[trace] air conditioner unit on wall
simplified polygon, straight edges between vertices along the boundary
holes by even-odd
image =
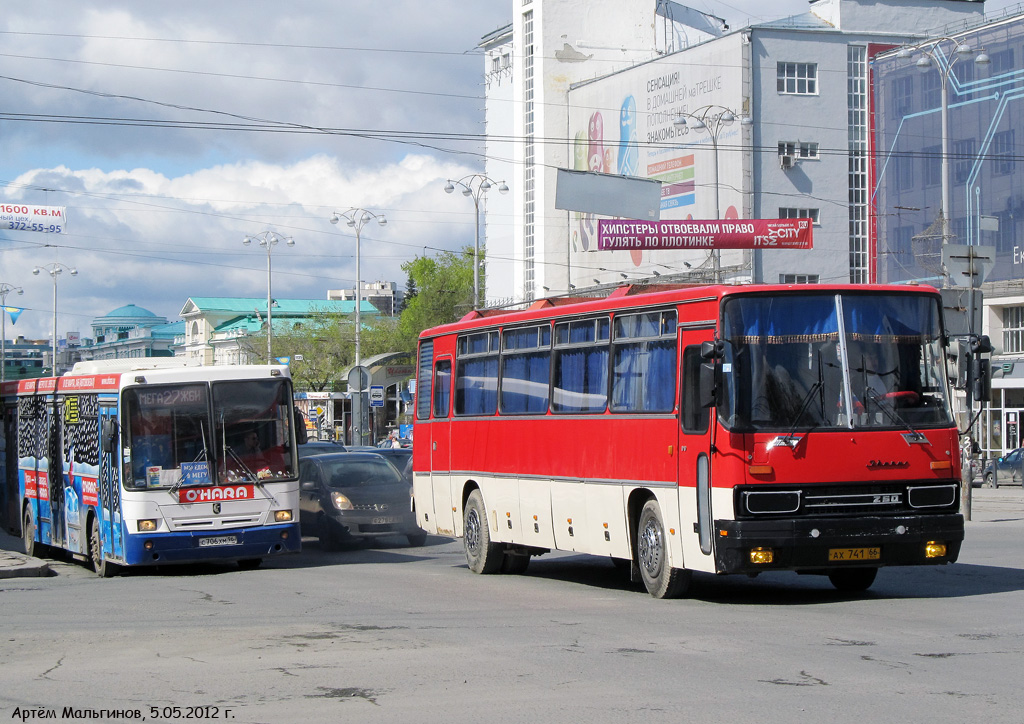
[[[795,157],[792,155],[785,154],[779,156],[780,164],[781,169],[785,170],[792,169],[795,165]]]

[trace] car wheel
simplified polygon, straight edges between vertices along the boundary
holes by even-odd
[[[411,547],[421,547],[425,545],[427,537],[427,535],[424,531],[415,533],[407,534],[407,539]]]
[[[325,516],[320,516],[317,520],[317,535],[323,550],[328,551],[333,551],[338,549],[339,545],[338,537],[330,520]]]
[[[691,571],[670,567],[667,552],[667,542],[658,501],[653,499],[645,504],[640,515],[636,533],[637,558],[642,579],[648,592],[655,598],[675,598],[685,594],[693,577]]]
[[[491,542],[482,495],[479,490],[474,490],[468,497],[464,512],[464,545],[468,565],[471,571],[480,574],[490,574],[498,572],[501,568],[505,557],[501,545]]]
[[[874,581],[878,572],[878,568],[852,568],[830,571],[828,575],[830,581],[837,590],[848,593],[862,592],[868,589]]]

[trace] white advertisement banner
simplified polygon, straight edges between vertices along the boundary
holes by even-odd
[[[19,204],[0,204],[0,229],[22,231],[65,234],[67,226],[66,207],[29,205]]]

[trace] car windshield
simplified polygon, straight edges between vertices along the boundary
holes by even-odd
[[[402,483],[403,479],[397,469],[384,458],[377,456],[348,457],[347,455],[327,460],[323,463],[324,478],[330,488],[372,487]]]
[[[946,384],[938,299],[928,294],[862,294],[848,293],[732,297],[723,307],[724,361],[722,367],[725,388],[719,418],[731,429],[781,431],[818,428],[921,427],[952,424]]]

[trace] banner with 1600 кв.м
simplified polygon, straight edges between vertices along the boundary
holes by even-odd
[[[23,204],[0,204],[0,229],[10,230],[65,234],[67,225],[66,207],[29,205]]]
[[[797,219],[711,220],[648,221],[603,219],[598,222],[598,246],[599,250],[673,249],[812,249],[812,218]]]

